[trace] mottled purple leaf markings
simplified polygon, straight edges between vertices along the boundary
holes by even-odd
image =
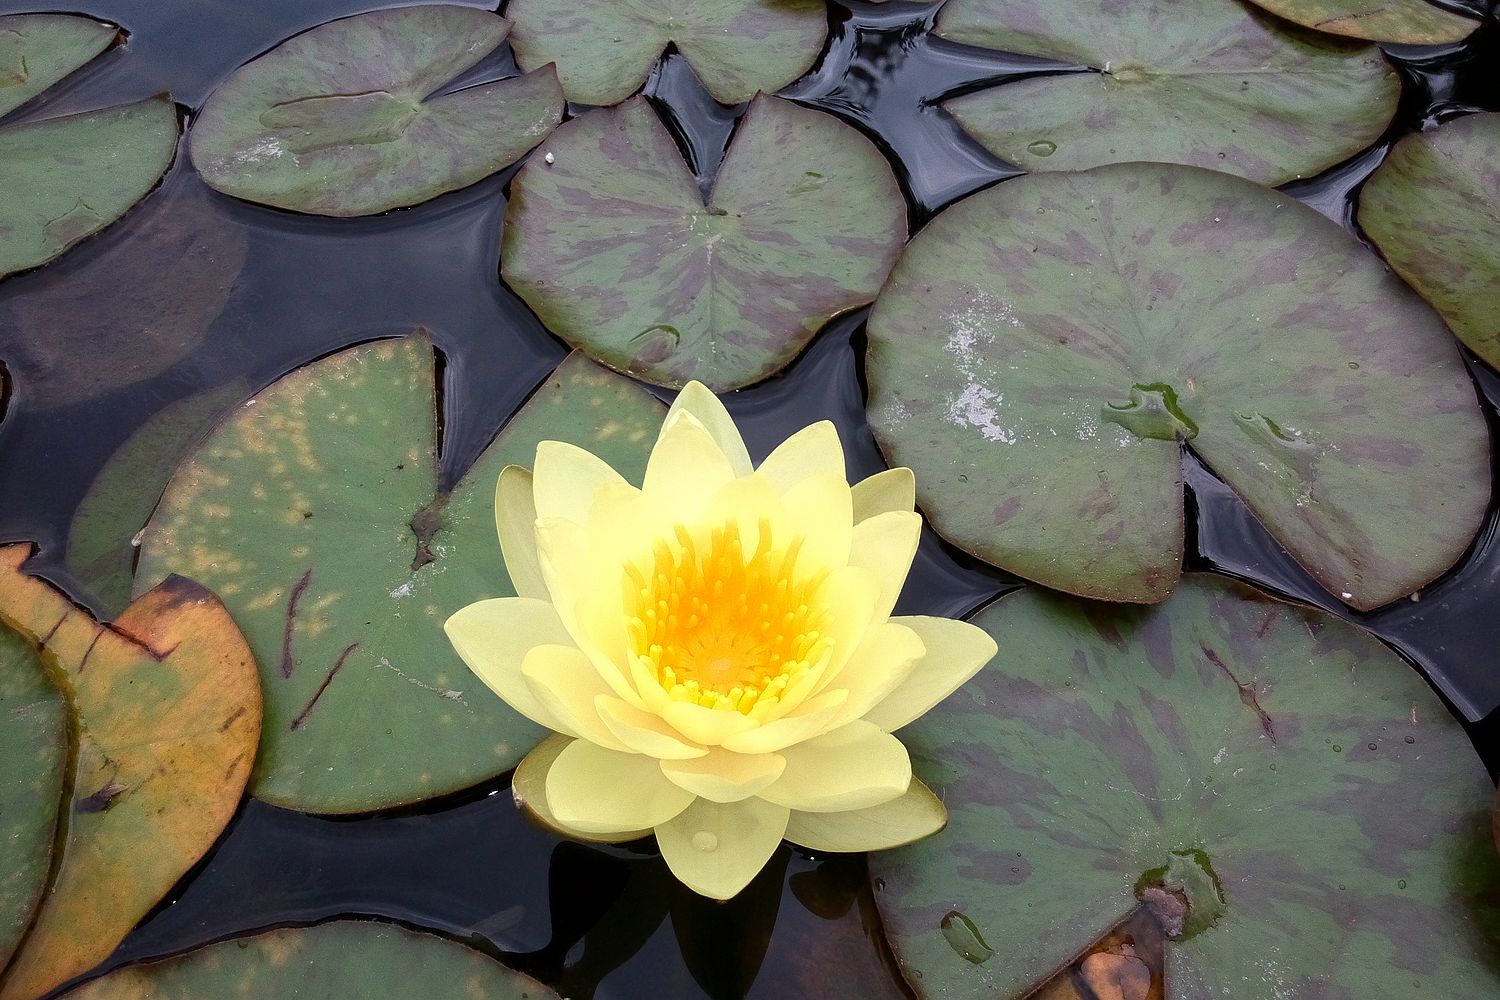
[[[329,686],[342,669],[349,657],[359,646],[360,642],[352,642],[342,650],[323,680],[301,712],[291,722],[290,729],[295,732],[300,729],[307,718],[327,690]]]
[[[1169,594],[1180,571],[1183,546],[1183,442],[1236,491],[1273,536],[1334,595],[1355,608],[1372,609],[1421,588],[1460,559],[1482,522],[1490,494],[1489,437],[1471,380],[1440,318],[1337,225],[1291,199],[1227,175],[1172,165],[1122,164],[1083,172],[1022,177],[951,206],[912,241],[871,312],[868,363],[870,424],[892,463],[914,468],[923,509],[938,532],[983,559],[1049,586],[1094,598],[1151,603]],[[1437,480],[1446,486],[1436,499],[1426,487]]]
[[[1249,708],[1256,713],[1265,734],[1273,747],[1277,744],[1273,721],[1270,716],[1260,705],[1254,686],[1241,682],[1231,669],[1211,647],[1204,645],[1200,647],[1205,657],[1216,667],[1236,686],[1241,701]],[[1258,635],[1264,634],[1258,631]]]
[[[282,639],[280,669],[283,678],[291,679],[294,669],[293,644],[298,605],[312,578],[313,571],[310,567],[302,575],[291,589],[286,606],[286,619]]]
[[[1377,49],[1292,28],[1235,0],[1144,0],[1102,5],[1092,0],[951,0],[941,9],[934,32],[954,42],[1074,62],[1095,72],[1037,76],[954,98],[943,105],[970,135],[1000,157],[1030,171],[1081,170],[1107,163],[1134,161],[1176,162],[1235,173],[1268,185],[1314,175],[1374,143],[1394,115],[1400,92],[1399,78]]]
[[[1251,0],[1258,6],[1292,22],[1320,31],[1358,39],[1387,43],[1427,45],[1461,42],[1479,27],[1478,21],[1439,7],[1425,0]]]

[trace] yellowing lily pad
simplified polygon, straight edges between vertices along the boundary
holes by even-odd
[[[792,360],[830,318],[873,300],[907,237],[906,206],[889,165],[870,141],[837,119],[773,97],[752,101],[705,200],[669,132],[642,98],[562,125],[516,177],[507,211],[501,260],[504,278],[556,334],[610,367],[656,384],[678,386],[696,378],[719,392],[765,379]]]
[[[266,698],[266,728],[251,791],[265,801],[305,811],[348,814],[408,803],[469,786],[511,769],[542,735],[536,726],[507,707],[470,674],[441,631],[447,616],[475,600],[514,594],[500,558],[493,499],[500,470],[508,464],[531,464],[540,439],[566,440],[590,449],[625,474],[640,474],[665,410],[646,391],[575,356],[565,361],[451,492],[438,492],[434,348],[425,333],[348,349],[292,373],[232,412],[179,466],[143,536],[136,582],[138,592],[171,572],[192,573],[218,592],[245,633],[259,665]]]
[[[1358,221],[1394,269],[1439,311],[1461,340],[1492,367],[1500,367],[1500,113],[1481,113],[1455,119],[1430,132],[1414,134],[1399,141],[1360,192]]]
[[[540,984],[461,944],[392,925],[370,922],[342,921],[301,929],[283,929],[212,945],[176,958],[116,971],[66,994],[72,1000],[200,1000],[211,997],[296,997],[300,1000],[345,1000],[380,997],[434,1000],[556,1000],[557,995]]]
[[[223,606],[197,583],[175,576],[140,598],[111,625],[100,625],[47,584],[20,572],[31,546],[0,547],[0,621],[41,653],[50,675],[66,694],[74,747],[60,844],[62,852],[38,911],[0,986],[2,1000],[29,1000],[98,964],[211,846],[237,808],[256,752],[261,720],[261,697],[250,651]]]
[[[1002,653],[964,688],[901,734],[911,748],[916,772],[944,798],[951,817],[946,831],[910,847],[871,855],[877,902],[906,977],[920,997],[1007,999],[1022,996],[1146,903],[1167,932],[1166,999],[1274,1000],[1287,997],[1486,997],[1500,993],[1500,866],[1488,837],[1492,784],[1463,731],[1417,674],[1373,638],[1320,612],[1277,603],[1218,577],[1189,577],[1169,603],[1149,609],[1087,604],[1032,589],[1003,599],[976,619],[998,642]]]
[[[1075,174],[1037,174],[1001,184],[947,210],[914,239],[871,314],[868,367],[871,425],[893,463],[915,469],[921,506],[939,532],[984,560],[1058,589],[1101,599],[1152,602],[1167,596],[1179,575],[1183,547],[1183,442],[1240,495],[1267,529],[1322,585],[1351,606],[1368,610],[1415,591],[1456,563],[1477,532],[1491,497],[1489,437],[1472,382],[1447,331],[1435,313],[1337,225],[1290,198],[1228,175],[1166,164],[1122,164]]]
[[[86,64],[110,47],[122,34],[117,26],[86,17],[58,14],[20,14],[0,16],[0,117],[8,114]]]
[[[1233,0],[1141,0],[1108,6],[1093,0],[951,0],[941,10],[934,32],[954,42],[1078,63],[1092,72],[1033,77],[952,99],[943,105],[968,133],[996,155],[1029,171],[1081,170],[1107,163],[1131,161],[1175,162],[1231,172],[1270,185],[1316,174],[1374,143],[1392,120],[1400,93],[1399,77],[1375,47],[1298,31]]]
[[[1318,31],[1375,42],[1424,45],[1461,42],[1479,27],[1479,22],[1422,0],[1252,0],[1256,5],[1290,21]]]
[[[471,67],[506,39],[511,23],[490,12],[456,5],[426,4],[380,10],[333,21],[300,34],[237,70],[209,97],[189,136],[193,164],[212,187],[233,196],[299,212],[333,216],[360,216],[415,204],[474,183],[518,160],[559,123],[564,100],[552,69],[441,94],[442,87]]]
[[[739,104],[761,93],[778,91],[809,71],[821,51],[828,31],[828,13],[822,0],[572,0],[511,0],[505,14],[516,23],[512,42],[518,63],[528,70],[555,63],[568,100],[601,106],[619,103],[639,89],[668,45],[675,45],[713,97],[722,104]]]

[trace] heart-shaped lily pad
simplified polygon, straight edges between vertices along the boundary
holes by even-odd
[[[1500,218],[1500,113],[1483,113],[1453,120],[1432,131],[1402,138],[1360,192],[1359,223],[1395,270],[1437,308],[1460,339],[1493,367],[1500,367]]]
[[[542,985],[458,943],[392,925],[363,921],[340,921],[302,929],[284,929],[215,944],[173,959],[119,970],[66,994],[72,1000],[199,1000],[210,997],[296,997],[300,1000],[345,1000],[375,997],[423,998],[427,1000],[555,1000],[557,995]]]
[[[0,116],[6,115],[86,64],[110,47],[120,35],[119,27],[86,17],[57,14],[20,14],[0,16]]]
[[[1426,45],[1453,43],[1463,40],[1479,27],[1479,22],[1439,7],[1424,0],[1251,0],[1258,6],[1290,21],[1318,31],[1365,40],[1390,43]]]
[[[998,156],[1029,171],[1079,170],[1107,163],[1141,161],[1182,163],[1227,171],[1270,185],[1318,173],[1374,143],[1393,117],[1400,93],[1398,76],[1376,48],[1300,31],[1233,0],[1137,0],[1128,4],[1102,5],[1095,0],[949,0],[938,17],[935,33],[954,42],[1080,63],[1094,72],[1033,77],[952,99],[944,105],[966,131]]]
[[[372,214],[410,205],[470,185],[516,161],[549,133],[561,119],[563,97],[552,70],[435,95],[445,84],[471,67],[506,38],[511,23],[490,12],[456,5],[426,4],[380,10],[333,21],[300,34],[237,70],[212,94],[192,128],[189,144],[194,164],[210,186],[233,196],[299,212],[342,217]]]
[[[1183,547],[1182,440],[1240,495],[1277,540],[1329,590],[1360,610],[1376,607],[1424,586],[1460,558],[1483,520],[1490,494],[1489,437],[1474,388],[1451,337],[1435,313],[1336,224],[1292,199],[1230,175],[1165,164],[1122,164],[1075,174],[1040,174],[1009,181],[948,209],[915,238],[877,302],[869,324],[870,418],[893,464],[914,468],[925,512],[939,532],[981,558],[1058,589],[1110,600],[1154,602],[1169,593],[1178,575]]]
[[[555,333],[612,368],[660,385],[679,385],[696,378],[719,392],[765,379],[793,359],[830,317],[873,300],[907,236],[906,206],[889,165],[870,141],[833,117],[765,96],[751,103],[706,200],[668,131],[643,99],[575,119],[559,129],[515,178],[508,207],[501,260],[504,277]]]
[[[52,851],[53,836],[67,758],[67,722],[63,698],[48,679],[37,652],[18,635],[0,625],[0,970],[4,969],[25,930],[44,887]]]
[[[748,101],[759,92],[776,92],[810,70],[823,47],[828,29],[828,12],[822,0],[626,0],[511,0],[505,14],[515,22],[512,42],[519,65],[530,70],[554,63],[569,101],[612,106],[639,90],[668,44],[675,45],[716,101],[730,105]]]
[[[565,440],[590,449],[627,475],[640,474],[665,410],[642,389],[576,356],[568,359],[509,424],[451,493],[438,493],[434,352],[426,334],[352,348],[295,371],[233,412],[181,463],[143,535],[137,590],[172,572],[190,573],[218,591],[256,652],[267,702],[265,734],[251,789],[257,797],[289,808],[328,813],[361,812],[415,801],[475,784],[514,767],[542,734],[535,725],[514,712],[471,675],[442,633],[445,618],[473,601],[513,594],[495,535],[494,495],[499,472],[508,464],[530,465],[541,439]]]
[[[1003,599],[976,619],[999,643],[1002,655],[943,705],[902,732],[919,775],[944,797],[951,819],[945,832],[907,848],[871,855],[877,901],[907,978],[922,997],[1005,999],[1022,995],[1145,903],[1168,932],[1167,998],[1482,997],[1500,992],[1500,866],[1487,834],[1493,785],[1462,730],[1418,675],[1372,637],[1317,611],[1277,603],[1219,577],[1189,577],[1169,603],[1148,609],[1086,604],[1031,589]]]
[[[111,625],[100,625],[45,583],[20,572],[31,546],[0,546],[0,621],[43,654],[50,675],[67,696],[74,747],[59,861],[53,864],[50,886],[0,988],[2,1000],[30,1000],[101,962],[136,924],[209,849],[237,808],[255,756],[261,721],[261,695],[249,648],[222,605],[197,583],[175,576],[139,599]]]

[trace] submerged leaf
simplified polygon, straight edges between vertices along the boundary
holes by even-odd
[[[0,116],[6,115],[94,59],[120,37],[120,29],[114,25],[82,16],[40,13],[0,16]]]
[[[1292,22],[1323,32],[1375,42],[1426,45],[1460,42],[1479,28],[1479,22],[1422,0],[1252,0],[1256,5]]]

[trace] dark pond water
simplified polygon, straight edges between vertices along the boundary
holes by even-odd
[[[170,403],[211,387],[242,385],[247,393],[299,365],[353,343],[426,326],[445,356],[443,469],[452,481],[566,352],[498,279],[499,225],[511,171],[408,211],[357,221],[316,220],[238,202],[208,191],[181,160],[156,195],[129,218],[47,268],[0,283],[0,353],[16,390],[0,427],[0,539],[39,542],[33,568],[89,603],[61,559],[72,512],[102,464],[138,425]],[[882,939],[861,861],[783,849],[747,892],[730,904],[707,903],[674,883],[652,849],[597,848],[558,841],[518,817],[504,781],[400,814],[332,821],[247,803],[217,848],[122,946],[111,964],[170,954],[245,931],[342,915],[375,915],[453,934],[533,974],[572,997],[906,996]],[[1019,173],[969,141],[935,105],[942,96],[1017,77],[1077,68],[966,49],[927,37],[936,4],[831,5],[832,37],[822,62],[785,94],[843,117],[873,136],[896,164],[917,227],[954,199]],[[168,92],[190,113],[233,68],[303,28],[379,4],[362,0],[94,0],[86,12],[124,24],[131,40],[15,117],[47,116]],[[1416,662],[1464,719],[1493,770],[1500,756],[1500,529],[1494,512],[1461,566],[1415,597],[1356,619]],[[884,466],[862,414],[863,311],[833,323],[783,376],[728,400],[757,453],[814,419],[833,418],[849,446],[851,471],[864,476]],[[1391,50],[1407,84],[1399,117],[1379,147],[1289,191],[1354,231],[1351,195],[1397,137],[1431,122],[1473,109],[1500,109],[1500,27],[1487,0],[1490,24],[1462,47]],[[1351,617],[1294,564],[1220,482],[1196,465],[1190,476],[1190,568],[1218,568]],[[712,177],[737,113],[713,104],[680,59],[669,55],[647,87],[702,179]],[[1017,583],[927,536],[900,611],[963,616]],[[1470,360],[1493,427],[1500,431],[1500,377]],[[465,77],[468,82],[515,73],[506,48]],[[192,262],[244,259],[238,278]],[[0,14],[36,9],[24,0],[0,0]],[[125,371],[134,384],[110,390]]]

